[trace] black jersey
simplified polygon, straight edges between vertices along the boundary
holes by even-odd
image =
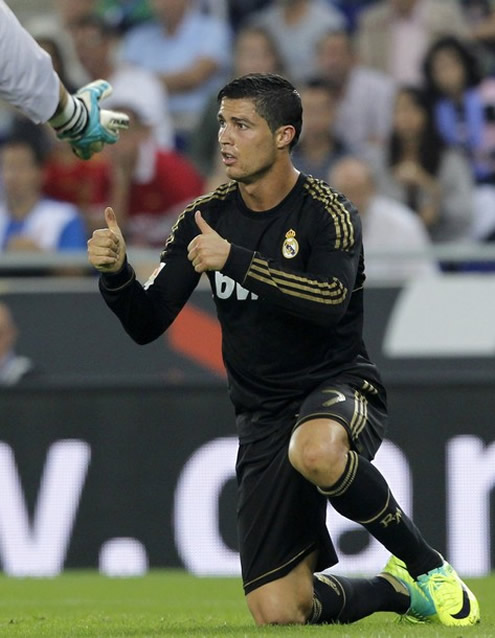
[[[116,276],[102,275],[100,288],[107,303],[119,317],[128,333],[139,343],[146,343],[158,337],[169,326],[191,294],[200,278],[187,258],[187,245],[200,232],[194,220],[195,211],[200,210],[205,221],[232,245],[229,257],[221,272],[207,272],[221,326],[223,355],[228,375],[230,395],[237,414],[250,414],[249,421],[272,428],[284,414],[294,413],[305,396],[323,381],[344,373],[379,384],[378,372],[368,358],[362,338],[364,265],[360,221],[357,211],[346,198],[322,181],[301,174],[291,192],[273,209],[256,213],[245,206],[236,182],[231,182],[196,200],[181,214],[166,243],[158,271],[143,288],[136,280],[129,266]]]

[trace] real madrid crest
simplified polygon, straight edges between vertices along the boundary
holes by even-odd
[[[291,229],[285,234],[285,239],[282,246],[282,253],[285,258],[288,259],[294,258],[298,253],[299,249],[299,245],[296,236],[296,232]]]

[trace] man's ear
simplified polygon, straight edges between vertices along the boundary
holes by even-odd
[[[296,133],[295,128],[291,125],[285,125],[278,128],[275,135],[276,142],[277,148],[282,149],[289,146],[294,138]]]

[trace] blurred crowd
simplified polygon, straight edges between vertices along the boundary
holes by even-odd
[[[365,252],[383,252],[382,259],[368,259],[368,279],[394,282],[444,269],[470,268],[474,265],[438,261],[429,249],[440,242],[463,242],[478,245],[495,240],[495,0],[53,0],[53,14],[31,15],[24,25],[53,58],[54,65],[69,91],[100,77],[109,80],[115,90],[104,106],[128,112],[132,124],[118,142],[90,160],[79,160],[66,144],[58,142],[48,128],[34,126],[4,104],[0,109],[0,251],[63,251],[81,249],[94,228],[101,226],[104,205],[114,206],[130,246],[159,248],[184,204],[225,181],[217,146],[216,92],[231,77],[252,72],[278,72],[289,78],[301,94],[305,115],[302,136],[293,156],[295,167],[340,189],[356,204],[362,217]]]

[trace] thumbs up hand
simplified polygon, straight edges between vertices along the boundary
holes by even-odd
[[[115,273],[121,270],[125,261],[126,249],[125,240],[118,224],[116,216],[112,208],[108,207],[105,210],[105,220],[107,227],[99,230],[95,230],[88,242],[88,260],[97,270],[107,273]]]
[[[211,270],[221,270],[224,266],[230,252],[230,243],[219,235],[203,218],[199,210],[195,212],[195,220],[200,232],[188,245],[188,259],[192,264],[196,272],[200,273]]]

